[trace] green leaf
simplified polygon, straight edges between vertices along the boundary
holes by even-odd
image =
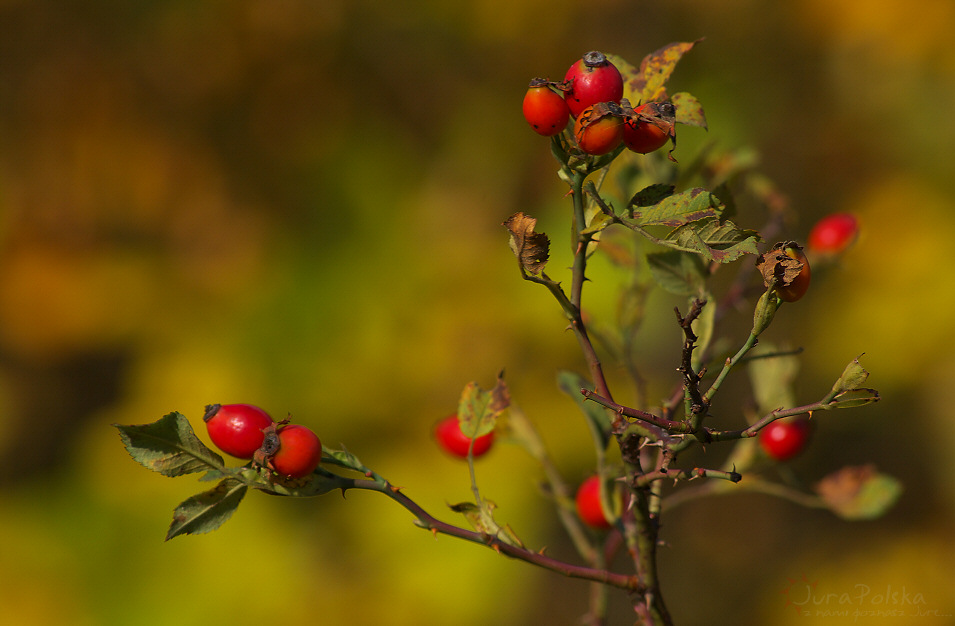
[[[629,204],[631,211],[635,209],[641,209],[645,207],[651,207],[660,203],[665,199],[673,195],[674,189],[672,185],[659,183],[650,185],[640,190],[634,195]]]
[[[331,491],[338,489],[346,490],[354,484],[350,480],[318,467],[316,471],[306,477],[298,479],[280,479],[278,476],[251,486],[271,495],[302,497],[311,497],[323,495]]]
[[[185,500],[175,510],[172,522],[166,536],[166,541],[183,534],[201,534],[210,532],[218,528],[229,519],[236,509],[247,491],[247,486],[233,479],[225,479],[214,488]]]
[[[721,217],[723,205],[717,197],[703,188],[693,188],[675,195],[667,194],[651,205],[646,202],[653,198],[654,193],[663,194],[665,185],[654,185],[639,192],[631,201],[630,206],[633,210],[633,222],[642,227],[659,225],[674,228],[708,218],[713,219]]]
[[[858,407],[880,401],[880,396],[877,390],[869,388],[860,388],[840,393],[828,402],[828,407],[841,409]]]
[[[354,454],[344,449],[338,450],[327,448],[323,446],[322,453],[322,462],[332,464],[359,472],[364,473],[368,470],[359,460]]]
[[[165,476],[174,477],[211,469],[220,470],[224,465],[223,459],[203,444],[196,436],[188,420],[179,412],[172,412],[155,422],[143,425],[127,425],[113,424],[119,431],[122,440],[131,457],[146,468],[160,473]]]
[[[595,235],[594,240],[599,240],[598,234],[612,224],[614,219],[613,216],[606,214],[597,206],[587,210],[588,225],[580,234],[591,234]]]
[[[675,94],[670,98],[676,109],[676,122],[687,125],[708,129],[704,111],[702,106],[696,98],[687,92],[680,92]]]
[[[705,280],[708,273],[707,268],[699,255],[673,250],[661,252],[649,253],[646,256],[651,274],[656,283],[668,292],[684,296],[697,296],[703,293]]]
[[[903,491],[903,484],[893,477],[877,472],[873,465],[845,467],[827,476],[815,485],[815,489],[827,506],[837,515],[848,520],[865,520],[879,517],[895,504]]]
[[[856,390],[862,387],[870,374],[863,368],[859,362],[859,357],[856,357],[853,361],[848,364],[840,378],[834,385],[832,389],[832,394],[836,395],[846,391]]]
[[[872,403],[881,400],[878,392],[874,389],[863,387],[870,374],[860,365],[858,357],[847,365],[843,373],[833,386],[825,401],[832,408],[850,408]]]
[[[465,387],[460,398],[458,410],[458,417],[462,433],[473,439],[488,433],[494,429],[497,419],[510,403],[509,391],[501,373],[498,377],[496,384],[491,390],[484,390],[475,382],[469,382]]]
[[[606,448],[611,438],[612,420],[607,410],[594,402],[587,401],[579,391],[583,388],[593,390],[595,386],[580,375],[569,371],[559,371],[558,376],[558,387],[573,399],[586,418],[595,442],[602,450]]]
[[[736,260],[746,254],[757,254],[758,235],[755,231],[738,229],[731,221],[721,222],[715,218],[708,218],[703,220],[684,225],[676,229],[667,236],[666,241],[674,243],[681,249],[693,251],[703,256],[706,260],[722,263],[728,263]]]
[[[613,55],[607,55],[621,73],[624,79],[624,95],[635,105],[640,102],[644,102],[660,100],[666,98],[666,90],[665,86],[679,60],[701,40],[694,42],[677,42],[669,44],[647,55],[641,62],[640,67],[636,68],[620,57]]]
[[[620,222],[660,245],[678,250],[700,254],[708,261],[724,263],[733,261],[745,254],[757,254],[758,235],[755,231],[738,229],[731,221],[724,220],[725,206],[716,195],[702,188],[695,188],[673,195],[665,196],[655,204],[645,207],[646,196],[632,198],[629,208],[632,218],[620,218]],[[674,229],[662,239],[653,236],[644,227],[666,226]]]

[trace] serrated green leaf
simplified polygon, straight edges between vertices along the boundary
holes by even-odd
[[[696,98],[687,92],[680,92],[672,95],[671,100],[675,107],[676,111],[676,122],[681,124],[699,127],[706,129],[708,128],[704,111],[702,106]]]
[[[488,433],[494,429],[497,419],[510,403],[510,395],[502,373],[498,378],[494,387],[490,390],[484,390],[475,382],[469,382],[465,387],[460,398],[458,410],[458,417],[462,433],[473,439]]]
[[[641,210],[647,207],[651,207],[660,203],[665,199],[673,195],[674,191],[674,186],[667,184],[658,183],[647,186],[636,193],[630,201],[628,207],[631,212],[631,218],[634,210]]]
[[[722,263],[732,262],[746,254],[757,254],[758,235],[754,231],[738,229],[731,221],[721,222],[715,218],[708,218],[700,221],[682,225],[667,236],[666,240],[674,243],[681,249],[690,250],[703,256],[706,260]]]
[[[667,291],[674,294],[684,296],[698,296],[703,293],[706,277],[708,273],[706,266],[699,255],[673,250],[649,253],[645,256],[654,281]]]
[[[233,479],[225,479],[214,488],[185,500],[175,510],[172,522],[166,536],[166,541],[183,534],[201,534],[210,532],[218,528],[229,519],[236,509],[247,491],[247,486]]]
[[[224,465],[223,458],[205,446],[196,436],[188,420],[179,412],[171,412],[156,422],[142,425],[129,425],[113,424],[119,431],[122,440],[131,457],[146,468],[169,477],[174,477],[202,471],[222,469]]]
[[[845,467],[827,476],[815,485],[815,490],[830,509],[839,516],[848,520],[858,520],[873,519],[881,516],[893,506],[903,492],[903,484],[893,477],[877,472],[873,465]]]
[[[716,219],[721,217],[723,206],[719,199],[710,192],[702,188],[693,188],[674,195],[667,194],[654,204],[650,205],[645,204],[637,205],[637,196],[632,200],[630,206],[633,210],[633,222],[641,227],[652,226],[664,226],[675,228],[697,221],[707,219]],[[638,193],[641,202],[646,202],[645,192],[657,189],[662,192],[663,185],[654,185]]]
[[[612,419],[605,408],[593,402],[587,401],[580,392],[581,388],[593,389],[594,385],[578,374],[568,371],[559,371],[558,376],[558,387],[574,401],[585,417],[595,442],[602,450],[606,448],[612,436]]]

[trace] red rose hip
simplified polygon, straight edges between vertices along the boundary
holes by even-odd
[[[264,440],[264,430],[273,423],[272,418],[261,408],[248,404],[207,405],[203,417],[210,439],[222,451],[232,456],[243,459],[251,459]]]
[[[579,115],[574,126],[574,136],[581,151],[591,155],[601,155],[609,153],[618,147],[623,140],[624,130],[624,119],[620,107],[614,103],[601,103],[588,107]]]
[[[623,79],[618,69],[600,51],[591,51],[586,54],[569,68],[565,76],[564,82],[568,87],[565,95],[565,99],[572,115],[576,118],[583,110],[592,105],[604,102],[619,102],[623,96]]]
[[[837,255],[844,251],[854,242],[858,235],[859,227],[857,218],[849,213],[835,213],[822,218],[814,226],[810,232],[807,243],[809,251],[822,255]]]
[[[293,478],[300,478],[311,474],[320,464],[322,452],[322,445],[318,436],[310,429],[304,426],[295,424],[288,424],[278,428],[276,432],[279,447],[269,459],[270,466],[278,473]]]
[[[570,117],[570,113],[563,96],[551,89],[548,82],[543,79],[534,79],[530,84],[523,101],[523,115],[534,131],[543,136],[552,136],[558,134],[566,127]]]
[[[596,475],[592,475],[582,482],[577,491],[575,498],[576,511],[581,520],[590,527],[598,529],[609,529],[611,525],[604,513],[600,497],[600,478]]]
[[[811,434],[811,424],[808,418],[803,416],[799,416],[792,418],[785,418],[774,421],[759,431],[758,438],[760,445],[765,453],[771,458],[777,461],[786,461],[796,456],[805,449]]]

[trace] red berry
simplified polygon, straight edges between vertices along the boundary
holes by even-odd
[[[801,452],[807,445],[811,432],[811,425],[809,419],[802,416],[791,418],[785,418],[774,421],[759,431],[758,436],[759,442],[765,453],[773,459],[779,461],[784,461],[792,458]]]
[[[319,465],[322,453],[322,445],[318,436],[310,429],[302,425],[291,424],[280,427],[276,432],[278,439],[278,449],[269,460],[271,467],[278,473],[294,478],[300,478],[311,474]]]
[[[623,96],[623,79],[618,69],[600,51],[590,51],[568,69],[564,80],[568,87],[565,96],[566,101],[572,115],[576,117],[586,108],[595,104],[603,102],[619,102]]]
[[[203,419],[207,426],[208,433],[213,443],[224,452],[237,458],[250,459],[263,442],[264,436],[263,430],[273,423],[272,418],[261,408],[248,404],[231,404],[227,405],[213,404],[207,405]]]
[[[577,513],[581,520],[589,526],[599,529],[609,529],[611,525],[604,513],[600,497],[600,478],[596,474],[585,479],[578,488],[575,499]]]
[[[647,109],[646,105],[641,105],[633,110],[633,115],[626,118],[623,136],[623,141],[627,148],[634,152],[645,154],[652,152],[664,146],[670,137],[666,129],[646,119],[641,119],[640,113]]]
[[[614,103],[601,103],[587,107],[581,113],[574,124],[574,136],[581,151],[591,155],[600,155],[608,153],[617,148],[623,139],[624,127],[624,119],[620,107]]]
[[[469,449],[471,445],[471,438],[467,437],[461,430],[459,420],[456,414],[452,414],[441,420],[435,428],[435,437],[442,448],[452,455],[463,458],[467,458]],[[474,439],[473,454],[475,458],[482,456],[490,450],[494,441],[494,430]]]
[[[823,255],[837,255],[849,247],[856,240],[859,230],[858,218],[849,213],[835,213],[820,219],[811,230],[808,239],[808,247],[811,252]]]
[[[537,133],[544,136],[552,136],[558,134],[566,127],[570,117],[570,113],[563,96],[551,89],[548,82],[542,79],[533,79],[523,99],[523,114],[526,120]]]
[[[780,299],[787,302],[794,302],[802,298],[809,287],[811,276],[811,269],[807,259],[801,248],[794,245],[785,247],[785,254],[791,258],[796,260],[802,263],[802,267],[798,275],[791,281],[789,285],[777,285],[775,290]]]

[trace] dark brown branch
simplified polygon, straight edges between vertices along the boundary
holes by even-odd
[[[579,392],[588,399],[598,403],[612,410],[620,415],[640,420],[662,429],[671,434],[687,434],[691,433],[691,429],[686,423],[677,421],[668,420],[657,416],[651,413],[621,405],[598,394],[586,388],[582,388]]]

